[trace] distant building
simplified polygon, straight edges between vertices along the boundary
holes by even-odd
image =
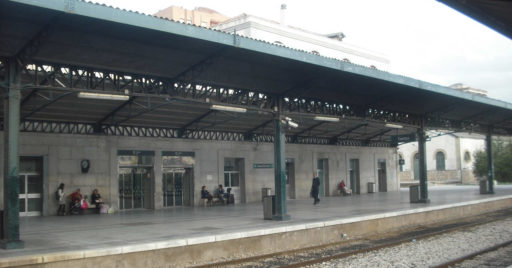
[[[207,27],[211,28],[230,18],[221,14],[214,10],[208,8],[200,7],[190,10],[184,9],[180,7],[175,6],[171,6],[167,8],[162,10],[161,10],[154,14],[154,16],[161,17],[189,24],[193,24],[197,26]]]
[[[323,35],[287,25],[285,19],[284,11],[282,8],[281,18],[281,22],[274,21],[246,14],[242,14],[221,23],[213,28],[231,33],[237,32],[236,34],[276,44],[309,52],[313,54],[336,59],[382,70],[388,69],[390,62],[384,55],[364,48],[353,45],[344,41],[345,34],[341,32]]]
[[[286,25],[286,5],[282,4],[281,9],[280,23],[278,22],[246,14],[242,14],[233,18],[227,17],[212,9],[201,7],[190,10],[175,6],[171,6],[154,14],[154,16],[167,18],[172,20],[204,27],[210,27],[219,30],[244,36],[276,44],[309,52],[313,54],[331,58],[335,58],[343,61],[361,65],[375,69],[386,70],[390,64],[389,60],[382,54],[353,45],[344,41],[345,34],[340,32],[324,35],[304,30],[296,27]]]
[[[473,174],[474,152],[485,149],[485,138],[483,135],[462,133],[450,133],[446,134],[437,132],[430,132],[426,134],[431,138],[426,144],[427,177],[429,182],[446,183],[475,183],[476,179]],[[402,183],[413,182],[419,180],[419,161],[418,146],[417,142],[413,142],[398,146],[399,164],[399,181]]]

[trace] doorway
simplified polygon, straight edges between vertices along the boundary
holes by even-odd
[[[319,195],[320,196],[324,196],[328,195],[329,191],[329,176],[328,159],[322,158],[324,159],[318,159],[317,164],[317,175],[320,180]]]
[[[119,175],[118,179],[119,199],[119,210],[140,209],[153,209],[154,175],[153,169],[154,157],[154,152],[150,151],[118,151]]]
[[[193,152],[162,152],[162,165],[163,169],[162,176],[163,207],[184,206],[192,206],[194,184],[193,169],[195,162]]]
[[[119,200],[120,204],[119,206],[121,210],[128,209],[148,209],[152,208],[151,203],[151,187],[153,174],[152,173],[152,168],[142,167],[134,167],[130,168],[120,168],[119,173]]]
[[[285,169],[286,175],[286,186],[287,198],[290,199],[295,199],[295,170],[294,159],[292,158],[287,158],[286,161],[286,171]]]
[[[19,188],[19,216],[39,216],[42,214],[43,184],[43,157],[20,157]]]
[[[414,180],[419,180],[419,155],[417,152],[414,156]]]
[[[387,185],[386,166],[386,160],[384,159],[379,159],[377,165],[378,163],[378,176],[379,192],[387,192]]]
[[[224,187],[226,190],[231,187],[231,192],[234,196],[235,204],[238,203],[245,202],[244,191],[243,193],[244,187],[244,158],[224,158]]]
[[[360,182],[359,159],[350,159],[349,162],[349,169],[350,185],[351,191],[356,194],[360,194]]]

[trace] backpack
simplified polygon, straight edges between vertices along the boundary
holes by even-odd
[[[60,199],[59,193],[58,188],[55,193],[55,198],[58,202]]]

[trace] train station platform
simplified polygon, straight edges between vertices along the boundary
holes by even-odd
[[[25,249],[9,250],[0,250],[0,267],[17,267],[28,265],[52,267],[155,267],[184,266],[207,263],[235,257],[243,257],[324,244],[400,228],[459,218],[512,207],[512,185],[497,185],[493,195],[481,195],[477,186],[430,186],[429,191],[430,203],[410,204],[408,189],[402,189],[398,192],[376,193],[363,195],[323,197],[319,205],[314,206],[312,200],[288,200],[289,221],[271,221],[263,219],[262,203],[240,204],[226,206],[173,208],[162,210],[145,210],[120,212],[113,214],[98,214],[71,216],[25,217],[20,219],[21,238],[25,245]]]

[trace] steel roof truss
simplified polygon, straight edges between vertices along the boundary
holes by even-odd
[[[28,40],[16,51],[13,58],[18,58],[24,61],[28,59],[31,59],[33,55],[34,55],[38,52],[41,45],[54,29],[58,16],[54,16],[45,24]]]
[[[213,110],[209,110],[209,111],[194,119],[181,127],[178,131],[178,135],[179,137],[183,137],[187,128],[194,124],[199,122],[206,117],[214,112]]]
[[[274,120],[272,119],[267,121],[266,121],[259,125],[249,130],[244,133],[244,140],[248,141],[250,140],[254,140],[255,137],[254,132],[261,128],[263,129]]]
[[[26,119],[50,105],[53,104],[59,100],[73,93],[74,92],[66,92],[54,98],[52,98],[47,102],[34,109],[28,114],[22,117],[21,120],[22,121]]]
[[[95,125],[98,126],[104,123],[107,119],[111,118],[114,119],[115,115],[126,106],[130,104],[134,101],[136,97],[131,96],[128,100],[124,102],[106,115],[101,119],[96,122]]]
[[[362,127],[368,126],[368,123],[362,123],[364,124],[359,124],[344,131],[330,138],[331,142],[332,143],[336,143],[341,136],[348,134]]]
[[[374,134],[369,137],[368,136],[365,140],[365,144],[366,143],[370,142],[373,138],[379,137],[393,130],[394,129],[385,129],[383,130],[382,130]]]
[[[203,59],[187,68],[181,72],[172,79],[170,80],[175,81],[179,81],[177,80],[186,81],[192,81],[203,73],[205,69],[212,65],[214,63],[214,59],[221,56],[226,50],[228,48],[221,48]]]
[[[115,121],[115,125],[121,124],[128,121],[145,114],[152,112],[157,109],[164,106],[168,105],[172,103],[171,101],[166,101],[166,102],[158,104],[153,106],[149,106],[149,107],[135,114],[131,115],[128,116],[121,120],[117,121]]]

